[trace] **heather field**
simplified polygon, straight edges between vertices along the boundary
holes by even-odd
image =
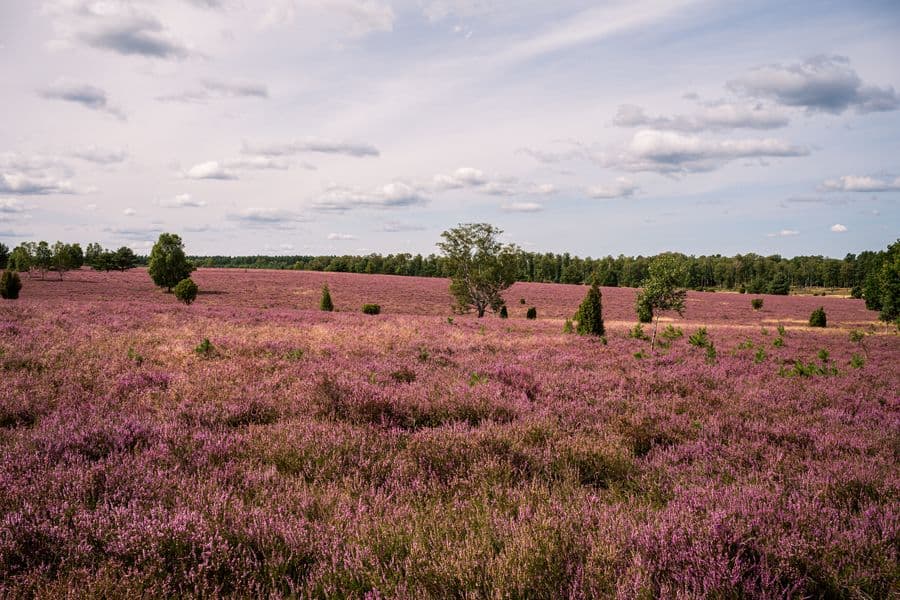
[[[77,271],[61,281],[24,278],[21,299],[0,304],[0,597],[629,598],[887,598],[900,596],[900,338],[858,299],[691,292],[684,317],[665,318],[679,329],[652,355],[647,341],[630,337],[635,289],[603,288],[608,343],[562,332],[588,288],[547,284],[515,284],[506,294],[511,319],[451,316],[447,280],[288,271],[199,270],[192,275],[202,291],[195,304],[186,307],[154,287],[144,269],[123,273]],[[337,312],[317,311],[321,286],[328,282]],[[827,329],[808,328],[809,313],[821,305],[829,316]],[[715,352],[687,341],[701,327],[706,327]],[[366,302],[381,304],[381,316],[360,314]],[[751,309],[751,296],[765,299],[761,311]],[[523,318],[534,305],[538,320]],[[869,334],[853,342],[853,330]]]

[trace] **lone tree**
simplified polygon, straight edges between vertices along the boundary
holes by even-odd
[[[487,223],[461,224],[440,234],[445,241],[436,244],[446,256],[448,268],[451,274],[451,282],[450,291],[456,300],[458,308],[464,312],[474,307],[479,318],[483,316],[488,307],[494,312],[499,312],[504,303],[501,293],[515,282],[518,270],[518,260],[520,251],[514,244],[503,244],[498,240],[503,231]]]
[[[328,285],[323,283],[322,292],[320,303],[320,310],[330,312],[334,311],[334,308]]]
[[[174,286],[184,279],[188,278],[194,268],[187,259],[185,255],[181,238],[176,234],[162,233],[152,249],[149,257],[148,272],[154,282],[157,286],[166,288],[167,293],[171,291]]]
[[[880,289],[881,294],[880,319],[886,322],[897,321],[900,317],[900,239],[888,247],[880,273],[881,284]]]
[[[21,280],[19,276],[15,271],[9,270],[4,270],[0,276],[0,296],[4,299],[17,299],[22,286]]]
[[[651,340],[651,352],[654,348],[657,334],[660,312],[665,311],[674,311],[682,316],[687,292],[683,285],[686,275],[686,264],[673,254],[661,254],[653,260],[649,267],[649,277],[637,298],[636,305],[640,314],[642,307],[647,307],[655,317],[653,333]]]
[[[577,332],[582,335],[587,335],[604,336],[605,330],[602,314],[602,295],[597,284],[593,283],[575,315],[575,319],[577,322]]]

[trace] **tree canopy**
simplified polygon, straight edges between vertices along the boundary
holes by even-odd
[[[445,255],[451,280],[450,290],[456,301],[459,310],[466,311],[475,308],[478,317],[483,317],[487,309],[498,312],[504,303],[501,293],[517,280],[519,250],[514,244],[505,244],[500,241],[501,230],[487,223],[470,223],[459,225],[440,234],[444,241],[437,244]]]
[[[685,274],[686,264],[673,254],[661,254],[655,258],[649,267],[649,276],[637,298],[636,303],[637,311],[641,311],[642,307],[650,309],[655,318],[651,349],[655,346],[655,340],[661,311],[674,311],[681,315],[683,314],[687,292],[683,285]]]
[[[169,291],[181,281],[187,278],[194,269],[193,265],[188,261],[184,252],[183,242],[178,234],[162,233],[152,249],[149,257],[148,272],[156,285],[165,288]]]

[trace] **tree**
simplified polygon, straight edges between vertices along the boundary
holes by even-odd
[[[579,308],[575,316],[577,323],[577,332],[582,335],[587,335],[604,336],[605,330],[602,314],[602,295],[598,286],[595,282],[590,288]]]
[[[894,321],[900,318],[900,238],[895,243],[890,245],[887,250],[880,273],[881,285],[881,306],[880,319],[886,322]]]
[[[32,243],[33,249],[32,255],[33,259],[33,266],[37,268],[41,274],[41,279],[43,279],[46,272],[53,266],[53,251],[46,241],[39,241],[36,245]]]
[[[9,258],[9,250],[7,246],[0,242],[0,269],[6,269],[8,264]]]
[[[450,290],[456,301],[458,309],[464,312],[474,307],[480,319],[488,308],[497,313],[504,303],[501,293],[515,282],[518,272],[518,259],[521,251],[514,245],[501,243],[499,237],[503,231],[487,223],[469,223],[460,225],[441,234],[444,241],[436,244],[444,253],[451,280]]]
[[[92,268],[96,270],[102,270],[99,265],[104,251],[99,243],[88,243],[85,249],[84,256],[85,263]]]
[[[809,320],[809,327],[818,327],[825,328],[827,325],[827,317],[823,307],[820,307],[811,313]]]
[[[189,305],[196,299],[198,292],[198,287],[194,281],[190,278],[186,278],[177,283],[172,290],[176,298],[187,305]]]
[[[78,270],[84,263],[84,256],[81,248],[79,244],[67,244],[57,241],[52,247],[51,266],[58,274],[61,280],[64,272],[71,270]]]
[[[8,267],[20,273],[24,273],[30,271],[33,260],[30,247],[27,243],[23,243],[15,248],[10,255],[8,262]]]
[[[182,280],[187,278],[194,269],[187,259],[183,247],[183,242],[178,234],[162,233],[152,249],[149,257],[148,272],[155,284],[169,291]]]
[[[328,285],[323,283],[321,298],[320,303],[320,310],[328,312],[332,312],[334,308]]]
[[[770,282],[768,288],[769,293],[775,295],[789,295],[790,289],[790,281],[783,271],[779,271],[774,276]]]
[[[665,311],[676,311],[680,317],[683,313],[687,291],[682,287],[686,277],[687,265],[678,256],[671,254],[661,254],[652,261],[649,267],[649,275],[637,300],[637,305],[640,311],[641,305],[646,305],[656,317],[651,342],[651,352],[654,348],[657,334],[660,312]]]
[[[115,269],[123,272],[137,266],[138,259],[133,250],[126,246],[122,246],[111,255],[112,263]]]
[[[20,277],[15,271],[9,270],[4,270],[0,276],[0,296],[4,299],[17,299],[22,286]]]

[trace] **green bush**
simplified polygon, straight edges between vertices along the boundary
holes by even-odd
[[[809,327],[818,327],[825,328],[827,319],[826,318],[826,314],[823,307],[820,307],[811,313],[809,320]]]
[[[526,318],[532,320],[537,319],[537,312],[536,307],[531,307],[527,310],[526,317]]]
[[[214,357],[217,353],[215,347],[213,346],[208,338],[204,338],[202,342],[194,349],[195,353],[204,358],[210,358]]]
[[[173,292],[176,298],[187,305],[189,305],[196,299],[198,292],[198,287],[194,281],[190,278],[186,278],[177,283],[173,289]]]
[[[680,338],[684,335],[682,329],[669,324],[660,334],[660,337],[668,341],[673,341]]]
[[[20,276],[14,271],[5,269],[0,277],[0,296],[4,299],[17,299],[22,286]]]
[[[577,323],[577,332],[582,335],[594,335],[599,337],[605,335],[605,329],[602,314],[602,296],[598,285],[594,284],[589,290],[579,308],[575,316]]]
[[[762,298],[753,298],[751,301],[751,305],[754,310],[759,310],[763,307],[764,301]]]
[[[505,304],[501,306],[499,313],[499,317],[502,319],[507,319],[508,317],[508,310]]]
[[[639,322],[629,332],[627,337],[640,340],[648,340],[650,339],[643,330],[642,326]]]
[[[710,343],[708,336],[707,329],[704,327],[700,327],[695,333],[690,336],[688,340],[691,345],[699,347],[707,347]]]
[[[364,304],[362,308],[362,313],[370,315],[377,315],[381,313],[381,308],[379,304]]]
[[[322,286],[322,293],[320,301],[320,310],[330,312],[334,311],[334,308],[330,293],[327,283]]]
[[[573,323],[570,319],[566,319],[564,324],[563,333],[568,334],[574,333],[575,329],[574,328]]]
[[[653,312],[652,307],[645,299],[643,295],[639,295],[635,304],[637,316],[640,323],[650,323],[653,318]]]

